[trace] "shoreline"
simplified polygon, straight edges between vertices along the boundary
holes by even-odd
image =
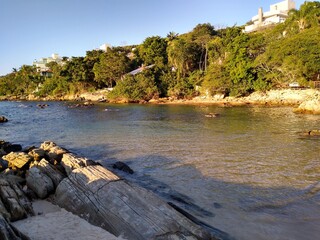
[[[305,113],[320,114],[320,90],[316,89],[284,89],[280,90],[270,90],[266,92],[256,92],[244,97],[232,97],[219,94],[212,96],[198,96],[191,99],[174,99],[169,97],[156,99],[152,99],[148,101],[140,100],[142,101],[131,101],[127,99],[109,100],[106,96],[107,90],[100,90],[90,93],[84,93],[76,95],[68,95],[60,97],[48,97],[40,98],[32,96],[20,97],[15,96],[1,97],[0,101],[66,101],[89,102],[95,102],[97,103],[102,102],[118,104],[125,104],[132,103],[147,104],[180,105],[212,105],[226,107],[249,106],[288,106],[293,107],[295,112],[300,113]]]

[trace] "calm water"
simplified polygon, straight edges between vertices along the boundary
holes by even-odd
[[[237,107],[231,108],[188,106],[111,105],[105,104],[97,105],[91,108],[69,108],[68,103],[50,102],[48,108],[41,109],[36,106],[37,102],[0,102],[0,115],[6,116],[10,121],[0,126],[0,139],[24,145],[38,145],[45,140],[51,140],[86,157],[99,161],[107,166],[116,161],[125,161],[135,172],[130,179],[156,192],[164,198],[187,210],[204,222],[228,233],[236,239],[311,239],[320,239],[320,138],[301,138],[298,132],[314,129],[320,129],[320,116],[292,114],[292,108]],[[204,114],[212,112],[221,114],[219,118],[205,118]]]

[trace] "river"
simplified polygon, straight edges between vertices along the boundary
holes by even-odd
[[[48,102],[49,106],[42,109],[37,106],[37,102],[0,102],[0,114],[8,118],[10,122],[0,125],[0,139],[20,144],[24,146],[37,145],[46,140],[51,140],[62,146],[108,166],[117,161],[126,162],[136,173],[126,177],[151,190],[189,212],[205,223],[226,232],[235,239],[243,240],[270,239],[288,240],[303,239],[308,240],[319,239],[320,232],[320,138],[307,138],[300,136],[300,132],[316,129],[320,129],[320,115],[295,115],[290,107],[232,107],[169,105],[123,105],[101,104],[86,108],[72,108],[68,102]],[[216,118],[208,118],[203,115],[211,112],[221,114]]]

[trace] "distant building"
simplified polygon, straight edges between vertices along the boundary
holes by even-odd
[[[272,25],[281,23],[285,21],[288,17],[288,13],[291,9],[295,9],[296,5],[294,1],[292,0],[287,0],[271,5],[270,6],[270,11],[264,13],[262,8],[259,8],[258,13],[258,15],[254,16],[251,20],[252,22],[253,23],[245,27],[244,32],[249,33],[249,32],[253,32],[267,27]]]
[[[50,76],[51,74],[51,70],[45,65],[51,62],[57,62],[57,63],[62,65],[63,64],[63,60],[58,54],[54,53],[51,57],[45,58],[41,58],[38,62],[37,60],[33,62],[33,65],[37,68],[37,72],[41,72],[39,73],[43,76]]]
[[[107,52],[108,48],[112,49],[111,48],[113,47],[109,44],[106,43],[104,44],[99,47],[99,50],[103,50],[101,51]]]

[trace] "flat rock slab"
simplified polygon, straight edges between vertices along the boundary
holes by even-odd
[[[127,182],[101,166],[96,165],[75,169],[70,173],[69,177],[64,179],[59,185],[55,194],[55,202],[60,206],[84,218],[89,222],[103,228],[117,236],[123,235],[125,238],[132,239],[209,239],[216,239],[202,228],[191,221],[175,210],[169,205],[151,192],[143,188]]]
[[[62,240],[70,240],[74,239],[81,240],[96,240],[100,239],[115,240],[120,240],[123,238],[118,238],[101,228],[92,225],[83,219],[61,208],[46,201],[38,201],[33,204],[34,209],[37,214],[42,214],[30,218],[12,223],[13,226],[21,232],[28,237],[33,240],[46,240],[51,239]]]
[[[4,160],[8,161],[10,169],[11,168],[16,168],[20,169],[24,167],[24,166],[32,161],[32,157],[27,154],[23,152],[12,152],[2,157]]]

